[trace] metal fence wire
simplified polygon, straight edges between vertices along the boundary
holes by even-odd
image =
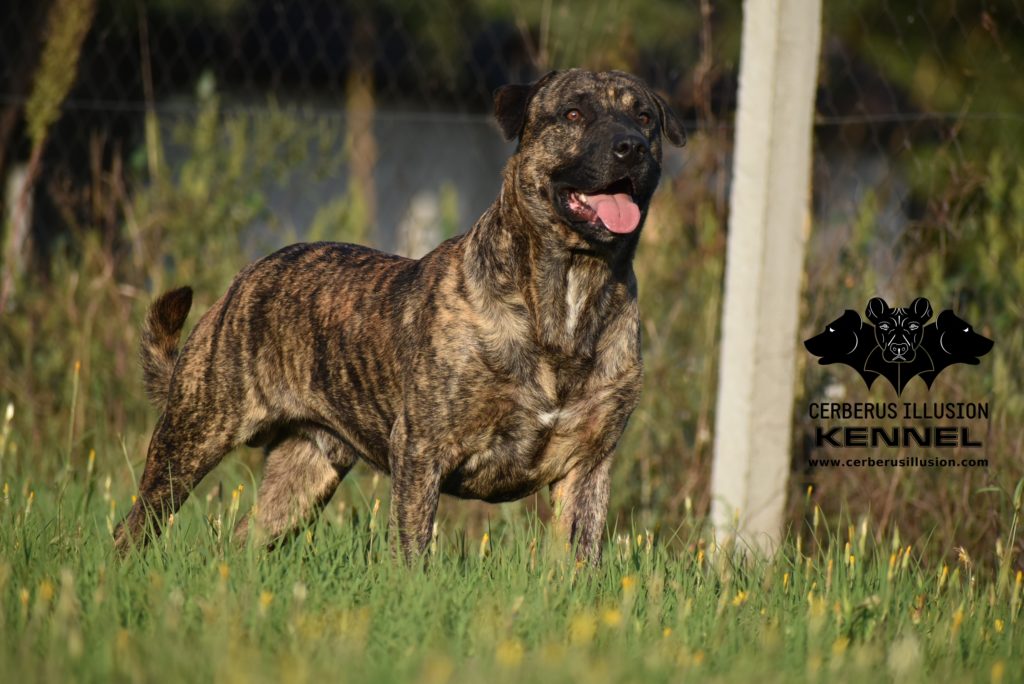
[[[163,0],[144,2],[98,0],[77,67],[74,85],[48,138],[33,209],[33,230],[43,243],[65,228],[67,204],[97,165],[121,154],[128,178],[146,178],[146,111],[155,112],[171,164],[186,153],[188,133],[214,96],[221,123],[233,113],[262,119],[287,110],[298,124],[277,134],[324,133],[299,144],[288,181],[267,189],[273,221],[306,235],[321,209],[347,187],[350,173],[360,177],[373,240],[386,247],[422,252],[436,235],[418,236],[416,229],[428,225],[434,233],[465,229],[491,200],[508,147],[496,133],[488,114],[493,90],[504,83],[530,80],[550,67],[577,65],[631,69],[663,91],[688,120],[691,131],[722,130],[720,160],[727,158],[735,100],[741,14],[731,3],[621,2],[600,9],[581,2],[546,2],[531,10],[498,0],[338,0]],[[871,196],[881,233],[892,236],[923,215],[949,179],[934,170],[946,160],[983,163],[992,150],[1016,150],[1022,138],[1021,42],[1022,14],[1017,1],[924,3],[913,0],[872,0],[856,3],[826,3],[814,166],[815,210],[821,225],[849,226]],[[8,179],[32,155],[23,117],[48,34],[47,19],[57,4],[93,5],[97,0],[49,0],[9,4],[0,22],[0,169]],[[872,256],[884,272],[887,256]]]

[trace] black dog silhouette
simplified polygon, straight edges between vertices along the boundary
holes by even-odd
[[[891,308],[883,299],[875,297],[868,304],[865,313],[874,326],[864,322],[856,312],[848,309],[841,317],[828,324],[823,332],[805,341],[805,346],[813,355],[818,356],[820,365],[839,363],[855,368],[870,389],[874,380],[880,375],[888,379],[899,395],[913,377],[920,375],[929,388],[941,371],[953,364],[979,365],[979,357],[988,353],[993,347],[993,341],[973,331],[972,326],[949,310],[942,311],[935,323],[925,325],[932,314],[931,304],[924,298],[916,298],[909,307]]]
[[[919,374],[930,388],[938,374],[948,366],[956,364],[979,365],[979,357],[988,353],[994,345],[994,341],[975,332],[969,323],[955,315],[952,310],[947,309],[941,312],[935,323],[926,326],[921,346],[931,357],[934,369],[924,371]]]
[[[879,374],[865,370],[865,363],[869,353],[875,346],[873,331],[862,320],[855,310],[847,309],[842,316],[827,324],[823,332],[805,341],[804,345],[811,354],[820,357],[818,365],[827,365],[838,363],[848,365],[858,372],[869,388]]]
[[[908,382],[915,376],[934,369],[932,358],[927,350],[921,348],[925,325],[932,314],[931,304],[924,298],[916,298],[909,307],[890,307],[883,298],[875,297],[867,304],[866,315],[874,325],[876,346],[869,354],[864,369],[886,376],[900,395]]]

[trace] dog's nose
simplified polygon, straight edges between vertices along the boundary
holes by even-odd
[[[647,141],[644,137],[633,133],[620,133],[613,138],[612,145],[613,153],[616,158],[628,165],[635,164],[643,155],[649,149]]]

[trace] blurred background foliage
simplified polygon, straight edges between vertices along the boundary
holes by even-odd
[[[666,158],[664,178],[637,259],[643,317],[646,390],[618,453],[611,524],[673,531],[689,511],[706,514],[717,375],[716,362],[741,18],[739,3],[619,0],[611,3],[548,0],[526,6],[501,0],[292,0],[46,0],[18,4],[0,18],[0,174],[3,178],[3,291],[0,295],[0,404],[15,407],[0,449],[0,477],[48,481],[64,468],[82,469],[91,450],[120,492],[132,491],[156,414],[146,405],[136,360],[137,331],[147,303],[164,288],[191,282],[197,293],[193,323],[245,262],[299,238],[357,241],[412,253],[467,228],[495,194],[502,161],[510,152],[488,117],[493,88],[567,66],[629,69],[659,88],[687,121],[691,144]],[[810,469],[808,459],[827,455],[810,443],[809,401],[897,401],[888,385],[867,392],[853,372],[801,357],[793,450],[792,525],[802,525],[806,489],[828,515],[879,517],[878,534],[933,535],[937,554],[953,554],[957,545],[982,555],[1006,538],[1010,493],[1022,474],[1024,262],[1023,63],[1024,14],[1016,1],[922,3],[906,0],[825,3],[814,154],[814,219],[809,239],[801,340],[876,294],[898,303],[926,295],[937,310],[951,307],[997,343],[980,367],[949,368],[930,393],[913,382],[900,401],[989,401],[992,418],[973,425],[991,465],[977,469]],[[500,509],[474,504],[445,505],[445,514],[472,526],[525,509],[547,510],[542,496]],[[207,488],[256,476],[261,454],[245,450],[211,476]],[[337,495],[357,507],[367,505],[370,476],[362,472]],[[475,186],[458,173],[490,179]]]

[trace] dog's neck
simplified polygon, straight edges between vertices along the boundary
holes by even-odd
[[[545,200],[525,198],[518,184],[514,164],[509,164],[500,196],[467,235],[464,267],[470,298],[479,310],[494,319],[496,325],[509,323],[507,317],[525,314],[535,338],[544,348],[569,354],[591,352],[601,331],[611,316],[636,295],[635,279],[631,265],[632,247],[627,254],[601,252],[561,225],[537,225],[523,208]],[[544,215],[544,210],[537,210],[534,215]]]

